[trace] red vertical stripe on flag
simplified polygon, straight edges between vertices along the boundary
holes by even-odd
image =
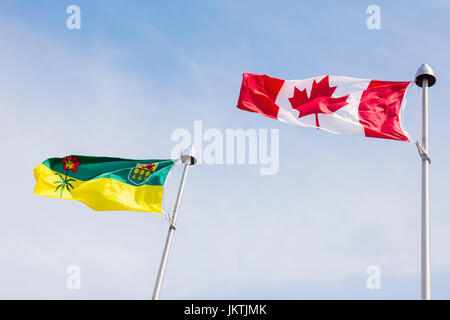
[[[284,83],[284,80],[270,77],[266,75],[259,75],[244,73],[240,94],[237,106],[240,109],[261,114],[270,118],[277,119],[279,107],[275,104],[276,98]]]
[[[358,110],[360,123],[364,126],[365,136],[405,141],[409,140],[406,134],[403,130],[400,123],[400,115],[402,102],[407,88],[410,82],[396,82],[372,80],[367,88],[362,94]]]

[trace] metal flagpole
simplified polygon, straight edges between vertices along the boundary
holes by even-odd
[[[435,74],[431,67],[424,63],[417,71],[415,77],[415,82],[417,86],[422,87],[422,144],[416,143],[422,160],[422,184],[421,207],[421,300],[431,300],[431,276],[430,253],[430,223],[429,200],[429,166],[431,162],[428,152],[428,88],[434,85],[436,81]]]
[[[191,146],[182,153],[181,160],[185,164],[183,172],[173,211],[172,217],[170,223],[170,225],[165,244],[156,282],[154,288],[152,300],[158,300],[160,294],[162,283],[164,276],[166,268],[169,253],[171,246],[173,236],[176,229],[176,223],[180,204],[185,183],[188,171],[190,165],[194,165],[197,161],[194,148]]]

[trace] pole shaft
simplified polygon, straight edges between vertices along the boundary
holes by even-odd
[[[431,300],[431,281],[430,258],[430,223],[429,200],[429,163],[427,157],[423,156],[422,159],[422,187],[421,210],[421,296],[422,300]],[[422,147],[428,155],[428,80],[423,78],[422,87]]]
[[[172,220],[173,225],[171,225],[170,225],[165,244],[156,282],[155,283],[152,300],[158,300],[160,293],[165,272],[167,264],[168,258],[169,253],[175,229],[173,226],[176,225],[177,218],[178,216],[178,212],[186,179],[189,167],[186,163],[185,165],[179,188],[174,207],[172,216]]]

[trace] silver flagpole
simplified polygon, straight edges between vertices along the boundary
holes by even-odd
[[[416,143],[422,159],[422,185],[421,208],[421,300],[431,300],[431,275],[430,252],[430,223],[429,200],[429,166],[431,162],[428,152],[428,88],[434,85],[436,81],[435,74],[431,67],[424,63],[417,71],[415,77],[415,84],[422,88],[422,144]]]
[[[158,300],[159,298],[163,280],[167,264],[169,252],[170,250],[173,236],[176,229],[176,223],[180,204],[185,183],[188,171],[190,165],[194,165],[197,161],[194,148],[191,146],[182,153],[181,160],[185,164],[183,172],[173,211],[169,229],[166,240],[164,249],[156,282],[154,288],[152,300]]]

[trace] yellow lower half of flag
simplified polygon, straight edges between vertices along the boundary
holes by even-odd
[[[103,178],[84,181],[71,178],[69,182],[72,187],[58,187],[64,180],[54,171],[44,165],[41,164],[33,170],[37,182],[33,193],[43,196],[81,201],[96,211],[105,211],[126,210],[162,213],[162,206],[163,186],[143,185],[139,186],[135,186],[110,178]]]

